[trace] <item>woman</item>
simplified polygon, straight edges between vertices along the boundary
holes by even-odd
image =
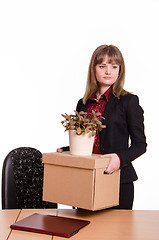
[[[93,110],[96,112],[100,112],[104,118],[103,123],[107,127],[100,132],[97,131],[93,149],[93,153],[102,154],[102,157],[109,157],[110,161],[106,171],[109,175],[120,168],[121,170],[120,191],[119,206],[114,207],[120,209],[132,209],[134,196],[134,188],[133,181],[137,180],[137,176],[131,162],[146,151],[146,138],[144,132],[143,115],[143,111],[139,104],[138,96],[129,93],[123,89],[125,77],[125,66],[123,57],[119,49],[112,45],[102,45],[95,50],[92,56],[89,67],[86,89],[83,99],[78,100],[77,111],[85,111],[89,113]],[[56,151],[68,150],[68,148],[63,148]]]

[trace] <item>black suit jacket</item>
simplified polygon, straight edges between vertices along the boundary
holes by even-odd
[[[120,97],[120,99],[117,98],[112,94],[107,105],[104,114],[104,118],[103,123],[107,127],[100,132],[101,148],[101,154],[116,153],[120,155],[121,161],[121,183],[126,183],[131,182],[137,180],[137,175],[133,167],[131,162],[142,154],[146,151],[146,138],[144,132],[144,127],[143,120],[144,122],[143,113],[143,109],[140,107],[138,97],[132,94],[128,94]],[[76,110],[78,111],[87,111],[88,100],[84,106],[81,98],[78,102]]]

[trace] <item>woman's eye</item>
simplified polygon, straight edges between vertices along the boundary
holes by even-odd
[[[103,69],[104,67],[105,66],[101,66],[100,64],[99,68]]]
[[[115,69],[119,66],[116,65],[111,66],[114,68],[112,69]]]

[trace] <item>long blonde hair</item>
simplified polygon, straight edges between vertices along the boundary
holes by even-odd
[[[118,98],[120,98],[120,95],[126,95],[128,92],[123,89],[125,78],[125,66],[124,59],[122,55],[122,54],[118,48],[112,45],[101,45],[95,50],[91,58],[90,65],[89,65],[87,81],[85,93],[83,99],[83,103],[85,104],[88,99],[91,95],[92,93],[98,90],[98,81],[97,83],[95,68],[97,64],[101,64],[103,61],[106,54],[109,58],[109,62],[111,63],[114,62],[120,66],[119,71],[119,75],[117,80],[112,86],[112,91],[114,96]]]

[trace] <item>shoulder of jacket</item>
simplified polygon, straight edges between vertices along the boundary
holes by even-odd
[[[83,99],[81,99],[83,98],[79,99],[77,103],[76,110],[79,111],[83,110],[84,107],[85,109],[85,105],[83,103]]]
[[[77,105],[79,105],[83,104],[83,99],[81,99],[83,98],[79,99]]]
[[[123,110],[127,110],[126,111],[133,106],[135,106],[139,104],[139,100],[137,95],[131,93],[127,93],[126,95],[119,97],[121,98],[117,100],[119,100],[119,104]]]
[[[137,99],[135,100],[138,100],[138,96],[134,94],[130,93],[125,94],[127,95],[121,96],[119,100],[122,102],[126,102],[129,103],[129,101]]]
[[[122,99],[130,99],[134,97],[137,97],[137,95],[130,93],[125,94],[127,95],[121,96],[119,97]]]
[[[83,103],[83,98],[82,98],[77,101]]]

